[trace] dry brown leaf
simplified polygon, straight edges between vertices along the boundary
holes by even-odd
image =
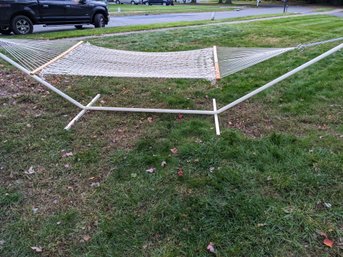
[[[71,152],[64,152],[62,155],[63,158],[65,158],[73,156],[73,153]]]
[[[170,149],[171,153],[173,154],[177,154],[178,153],[178,149],[174,147],[175,148]]]
[[[316,233],[325,238],[327,238],[328,237],[326,233],[318,230],[317,229]]]
[[[177,171],[177,176],[179,177],[183,177],[184,175],[184,173],[182,167],[179,167]]]
[[[323,242],[324,244],[325,245],[331,248],[333,247],[334,242],[331,240],[327,238],[325,238]]]
[[[84,235],[83,238],[84,241],[86,242],[90,240],[92,238],[88,235]]]

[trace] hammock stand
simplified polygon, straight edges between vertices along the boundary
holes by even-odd
[[[57,88],[42,78],[8,57],[1,53],[0,54],[0,58],[1,58],[26,74],[49,89],[56,93],[77,107],[82,110],[76,115],[64,129],[68,130],[88,111],[101,111],[124,112],[160,113],[179,114],[209,115],[214,117],[215,130],[217,135],[220,135],[220,128],[218,115],[227,110],[250,98],[267,89],[282,81],[304,69],[333,54],[343,48],[343,44],[340,44],[315,58],[290,71],[279,77],[260,87],[241,97],[217,110],[216,100],[213,98],[213,110],[197,110],[175,109],[165,109],[143,108],[108,107],[104,106],[93,106],[96,101],[101,97],[98,93],[86,106],[82,104]]]

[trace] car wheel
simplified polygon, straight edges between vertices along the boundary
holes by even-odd
[[[11,22],[11,26],[14,33],[14,34],[18,35],[22,35],[31,34],[33,31],[33,25],[31,21],[27,16],[20,15],[14,17]]]
[[[150,2],[145,2],[145,6],[146,4],[148,7],[149,3]]]
[[[163,6],[166,6],[168,4],[165,2],[163,2]]]
[[[83,25],[75,25],[75,28],[79,30],[83,28]]]
[[[10,35],[12,31],[11,30],[9,27],[4,27],[6,28],[0,28],[0,34],[6,35]]]
[[[135,5],[135,1],[131,1],[131,4],[134,5]]]
[[[94,24],[95,28],[100,28],[105,27],[105,18],[103,14],[99,14],[99,13],[95,15],[94,20]]]
[[[115,1],[116,4],[120,4],[120,1],[118,0]]]

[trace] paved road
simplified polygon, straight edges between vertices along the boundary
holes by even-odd
[[[342,12],[338,12],[333,14],[335,16],[339,17],[343,17],[343,10]]]
[[[137,25],[147,24],[164,23],[184,21],[188,21],[209,20],[212,16],[212,12],[208,12],[204,13],[186,13],[170,14],[148,15],[122,16],[116,17],[117,16],[112,16],[108,27],[124,26]],[[215,12],[215,19],[235,18],[255,15],[274,14],[278,14],[282,13],[283,9],[282,7],[275,6],[273,7],[247,8],[243,8],[239,11],[219,12]],[[35,32],[59,31],[75,29],[73,26],[44,27],[40,25],[36,25],[34,29]],[[291,6],[288,10],[289,13],[310,13],[315,11],[315,9],[311,7],[295,6]],[[94,26],[85,26],[90,28]]]

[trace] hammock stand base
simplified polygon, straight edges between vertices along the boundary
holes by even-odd
[[[88,111],[84,109],[80,111],[68,124],[64,129],[66,130],[70,130],[70,129],[84,114]],[[92,106],[100,97],[100,94],[97,94],[87,105],[86,107]]]

